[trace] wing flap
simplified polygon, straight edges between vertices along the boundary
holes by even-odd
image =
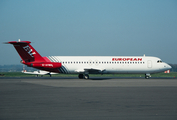
[[[101,68],[85,68],[81,69],[75,70],[76,72],[81,73],[96,73],[105,71],[107,69]]]

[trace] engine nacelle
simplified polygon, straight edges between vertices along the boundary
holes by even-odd
[[[55,62],[46,62],[42,63],[30,63],[28,66],[36,68],[47,68],[52,69],[59,68],[63,65],[61,63]]]

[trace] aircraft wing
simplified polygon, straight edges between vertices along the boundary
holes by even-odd
[[[81,73],[88,73],[86,72],[91,73],[96,73],[105,71],[107,69],[101,68],[85,68],[81,69],[75,70],[76,72]]]

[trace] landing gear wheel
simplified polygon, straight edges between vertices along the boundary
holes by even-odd
[[[149,79],[149,76],[145,76],[146,79]]]
[[[148,78],[152,76],[149,74],[145,74],[145,78],[148,79],[150,79]]]
[[[83,74],[79,74],[78,77],[79,79],[83,79],[84,77],[84,75]]]
[[[87,74],[85,74],[84,78],[87,79],[89,79],[89,75]]]

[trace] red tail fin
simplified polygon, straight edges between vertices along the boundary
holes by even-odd
[[[12,44],[13,44],[18,53],[23,61],[26,62],[35,62],[33,61],[38,62],[45,62],[45,61],[42,57],[30,44],[32,42],[28,41],[11,41],[7,43]]]

